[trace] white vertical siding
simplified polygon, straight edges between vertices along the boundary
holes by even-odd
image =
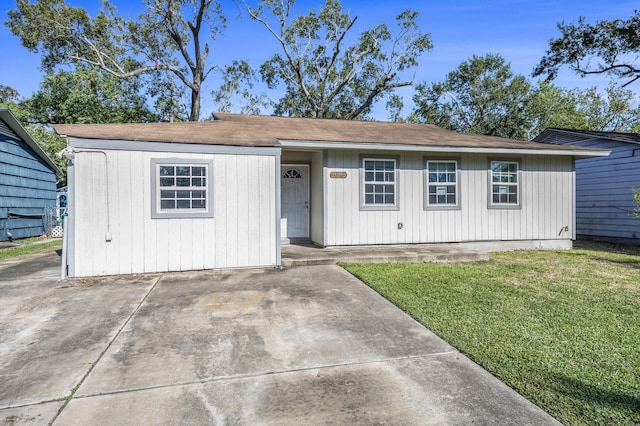
[[[63,238],[62,265],[63,271],[63,275],[75,276],[75,258],[69,255],[69,248],[73,247],[73,243],[75,240],[75,230],[76,214],[74,206],[75,206],[75,190],[76,186],[75,181],[75,166],[73,161],[68,161],[67,166],[67,182],[68,186],[67,201],[67,216],[65,220],[65,228],[64,230],[66,239]]]
[[[342,150],[329,150],[327,161],[327,174],[333,171],[347,171],[347,179],[326,179],[327,212],[325,241],[328,245],[394,244],[510,240],[570,239],[572,234],[572,219],[574,178],[572,157],[532,156],[519,157],[521,169],[521,208],[507,209],[488,209],[489,183],[488,178],[489,156],[473,154],[459,155],[461,172],[459,185],[461,208],[457,210],[423,210],[425,154],[408,152],[399,154],[397,176],[399,183],[399,211],[360,211],[360,184],[359,165],[362,152]],[[397,152],[388,152],[390,158],[398,156]],[[569,232],[560,232],[565,226],[569,226]],[[402,228],[398,230],[398,223],[402,223]],[[435,159],[444,155],[433,155]]]
[[[323,162],[323,152],[314,152],[312,156],[310,171],[310,206],[311,210],[310,227],[310,236],[311,240],[320,245],[325,245],[324,236],[324,179],[325,181]]]
[[[222,268],[265,266],[276,265],[275,170],[275,156],[184,153],[168,153],[104,150],[108,160],[108,185],[104,174],[105,156],[98,152],[77,152],[74,161],[74,222],[75,226],[70,253],[74,267],[71,275],[80,276]],[[171,158],[213,160],[213,218],[151,219],[151,158]],[[109,205],[107,209],[106,186],[109,190]],[[107,211],[109,215],[110,231],[107,230]],[[105,241],[108,231],[111,235],[111,241]]]
[[[280,237],[276,231],[275,222],[280,220],[276,215],[276,174],[280,169],[279,165],[275,163],[275,157],[260,156],[259,161],[258,174],[256,178],[261,180],[262,187],[259,189],[263,192],[258,199],[259,203],[258,210],[261,213],[255,212],[258,218],[259,228],[259,253],[268,254],[270,263],[274,264],[278,261],[275,249],[276,239]],[[267,237],[270,233],[271,237]]]

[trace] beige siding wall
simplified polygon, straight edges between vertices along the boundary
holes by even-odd
[[[454,242],[471,241],[569,239],[573,236],[574,183],[573,160],[569,157],[531,156],[512,157],[521,160],[521,209],[488,209],[488,167],[491,156],[471,154],[455,155],[459,159],[461,169],[459,186],[462,208],[458,210],[428,211],[423,210],[424,184],[424,153],[399,153],[399,210],[395,211],[360,211],[360,179],[359,168],[362,151],[329,150],[325,173],[327,210],[325,245],[338,245]],[[331,179],[328,174],[332,171],[347,171],[347,179]],[[436,154],[426,158],[442,158],[447,156]],[[397,157],[398,153],[388,152],[388,157]],[[376,151],[375,156],[386,155]],[[510,159],[501,155],[498,159]],[[402,223],[402,228],[398,230],[398,223]],[[566,225],[570,230],[564,231]]]
[[[105,175],[105,156],[99,153],[77,152],[74,162],[74,187],[75,201],[72,211],[75,230],[70,246],[70,276],[83,276],[241,267],[276,265],[275,170],[275,156],[247,155],[167,153],[106,150],[108,169]],[[213,200],[214,218],[151,219],[151,185],[150,170],[152,158],[213,159],[213,171],[214,187]],[[108,233],[112,241],[106,241]]]

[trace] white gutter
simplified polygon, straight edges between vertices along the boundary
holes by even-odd
[[[102,139],[91,139],[67,136],[68,145],[73,148],[101,150],[118,150],[135,151],[185,153],[229,154],[266,155],[280,155],[281,146],[245,146],[218,144],[176,143],[177,142],[154,142]]]
[[[432,146],[399,144],[338,142],[323,142],[288,140],[279,140],[280,144],[284,148],[342,149],[367,150],[412,151],[415,152],[435,152],[472,153],[499,154],[536,155],[571,156],[580,158],[601,157],[609,156],[610,151],[606,150],[569,150],[547,149],[525,149],[463,147]]]

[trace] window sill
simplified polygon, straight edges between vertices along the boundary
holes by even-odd
[[[398,206],[394,205],[384,206],[386,205],[367,205],[365,206],[360,206],[360,211],[399,211],[400,209]]]
[[[506,205],[490,205],[489,204],[488,209],[502,210],[521,210],[522,208],[523,207],[519,204],[515,204],[509,205],[504,204]]]
[[[429,206],[424,206],[423,210],[428,211],[456,211],[461,210],[461,206],[459,205],[440,205],[442,206],[434,205],[427,205]]]

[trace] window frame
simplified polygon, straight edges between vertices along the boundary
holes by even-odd
[[[360,155],[359,168],[360,176],[359,180],[360,184],[360,211],[395,211],[399,210],[399,184],[400,180],[399,171],[399,156],[366,155]],[[365,190],[367,182],[365,182],[365,161],[393,161],[394,165],[394,203],[382,204],[367,204],[365,201]],[[387,185],[390,183],[381,183]]]
[[[178,158],[152,158],[150,174],[151,182],[151,219],[193,218],[214,218],[213,203],[213,160],[190,159]],[[160,185],[160,175],[159,170],[160,166],[172,166],[176,167],[183,166],[200,166],[205,167],[205,175],[206,181],[205,185],[201,187],[191,186],[185,187],[185,190],[193,190],[194,187],[205,191],[205,202],[206,208],[203,210],[199,209],[192,211],[186,209],[174,210],[164,210],[160,208],[160,192],[162,188]]]
[[[488,209],[522,209],[522,161],[518,158],[490,158],[488,162],[488,191],[487,195],[488,201]],[[493,173],[494,175],[493,167],[494,163],[500,163],[515,164],[517,169],[516,172],[516,177],[517,181],[515,183],[507,182],[503,183],[503,186],[510,186],[516,188],[516,195],[517,201],[514,203],[497,203],[493,201],[493,190],[494,184],[498,185],[502,182],[493,182]]]
[[[423,196],[423,206],[424,210],[461,210],[461,205],[460,180],[461,174],[460,169],[461,159],[458,157],[424,157],[423,162],[423,183],[424,187]],[[435,204],[430,203],[429,198],[429,188],[435,186],[442,186],[440,182],[433,184],[429,182],[429,163],[446,163],[455,163],[455,194],[456,200],[455,204],[450,203],[442,204],[435,203]]]
[[[281,172],[281,179],[302,179],[302,175],[300,171],[296,168],[298,166],[291,166],[285,165],[284,169],[285,169],[284,173]],[[295,176],[285,176],[285,174],[290,171],[294,171],[298,174]]]

